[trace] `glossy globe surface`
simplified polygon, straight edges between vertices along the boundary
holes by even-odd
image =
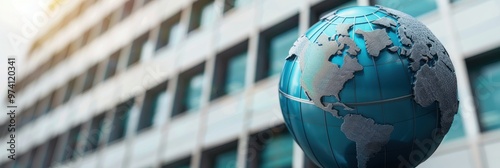
[[[281,75],[279,87],[281,109],[286,125],[298,144],[313,162],[322,167],[415,167],[427,159],[437,148],[450,127],[458,107],[456,78],[453,66],[448,54],[443,46],[427,27],[412,17],[396,10],[378,6],[365,6],[340,9],[325,16],[296,41],[290,51]]]

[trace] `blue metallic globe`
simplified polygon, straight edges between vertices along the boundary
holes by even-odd
[[[449,130],[458,108],[457,86],[454,68],[447,52],[443,46],[427,27],[412,17],[399,11],[379,6],[365,6],[340,9],[325,16],[296,41],[290,51],[283,69],[279,85],[280,103],[286,125],[296,141],[310,159],[317,165],[325,168],[336,167],[415,167],[431,156]]]

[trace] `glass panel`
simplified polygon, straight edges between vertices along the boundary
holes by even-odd
[[[163,110],[162,105],[166,103],[166,91],[163,89],[160,90],[155,92],[151,92],[146,99],[145,104],[148,107],[143,107],[143,111],[141,113],[138,129],[137,130],[139,131],[145,128],[151,127],[153,125],[154,121],[154,116],[162,110]],[[166,86],[164,87],[160,87],[162,88],[166,88]]]
[[[231,58],[228,62],[226,73],[227,73],[225,84],[225,93],[232,93],[239,90],[243,89],[245,84],[245,76],[247,52],[240,54]]]
[[[179,23],[178,18],[180,16],[172,16],[175,17],[170,19],[166,21],[165,21],[161,24],[159,37],[158,38],[156,49],[157,50],[167,45],[173,45],[178,44],[182,37],[182,29]]]
[[[47,145],[48,145],[46,149],[45,155],[43,155],[43,162],[42,167],[50,167],[53,163],[55,159],[54,158],[55,149],[58,142],[58,137],[51,139]]]
[[[231,150],[217,155],[214,160],[214,168],[225,168],[236,167],[237,154],[237,150]]]
[[[202,8],[200,23],[200,27],[208,27],[214,25],[216,17],[216,11],[214,2],[211,2],[207,4]]]
[[[102,128],[104,124],[104,118],[105,114],[102,114],[92,119],[91,124],[91,126],[89,132],[87,136],[87,140],[84,152],[92,151],[96,149],[98,147],[100,139],[101,138],[103,129]]]
[[[289,133],[285,133],[280,135],[273,137],[267,143],[262,152],[260,156],[260,166],[258,167],[265,168],[280,168],[291,167],[292,163],[293,151],[293,138]]]
[[[181,41],[183,33],[182,26],[181,27],[179,23],[173,24],[170,30],[169,41],[170,45],[174,45],[179,43]]]
[[[84,92],[88,90],[92,87],[94,82],[95,76],[97,69],[97,65],[94,65],[94,66],[90,68],[87,72],[85,76],[84,84],[82,92]]]
[[[475,65],[479,67],[474,68],[470,68],[471,78],[471,82],[472,86],[475,96],[476,103],[478,110],[482,128],[483,128],[483,131],[488,131],[498,129],[500,129],[500,102],[500,82],[500,61],[492,62],[494,63],[486,62],[482,65]]]
[[[288,54],[288,52],[293,45],[293,43],[297,40],[298,36],[298,29],[299,28],[295,27],[272,38],[270,42],[269,53],[269,61],[270,66],[268,74],[269,76],[280,73],[281,72],[286,58]]]
[[[140,60],[142,55],[143,49],[148,39],[149,33],[150,32],[147,32],[143,34],[135,40],[134,41],[132,45],[128,60],[127,67],[129,67]]]
[[[192,110],[196,110],[199,108],[200,104],[200,100],[202,91],[203,81],[203,72],[192,77],[189,81],[186,89],[185,96],[184,104],[186,108],[186,110],[190,111]]]
[[[67,140],[66,146],[63,152],[64,153],[63,158],[63,162],[69,160],[73,159],[76,153],[78,140],[80,139],[80,126],[74,127],[76,128],[71,129],[68,138],[68,142]]]
[[[74,86],[76,82],[76,78],[73,78],[68,84],[66,88],[65,95],[63,101],[63,103],[66,103],[73,95]]]
[[[111,77],[115,75],[117,68],[120,54],[121,50],[119,50],[116,52],[108,58],[108,62],[107,62],[105,75],[103,80],[109,79]]]
[[[399,10],[415,17],[423,14],[433,10],[437,9],[437,7],[436,0],[375,0],[375,5],[380,5],[398,10]]]
[[[134,100],[132,99],[128,101],[117,106],[111,130],[109,139],[108,140],[108,144],[124,137],[126,134],[128,120],[131,108],[132,108]]]

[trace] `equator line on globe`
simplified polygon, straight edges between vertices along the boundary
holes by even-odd
[[[412,17],[399,11],[383,7],[364,6],[340,9],[325,16],[296,41],[289,53],[281,77],[279,87],[281,109],[287,126],[295,140],[313,162],[322,167],[415,167],[428,158],[436,149],[449,129],[458,108],[456,77],[453,66],[448,54],[443,46],[427,27]]]

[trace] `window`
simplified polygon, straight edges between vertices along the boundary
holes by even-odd
[[[68,102],[73,95],[75,88],[76,78],[73,78],[73,79],[69,81],[66,87],[65,95],[64,96],[63,103],[64,103]]]
[[[102,114],[95,117],[91,120],[91,124],[89,130],[86,140],[86,144],[84,150],[84,152],[91,152],[98,148],[99,147],[99,143],[101,138],[104,124],[105,113]]]
[[[121,18],[120,20],[122,20],[129,16],[133,11],[134,7],[134,4],[135,0],[127,0],[123,7]]]
[[[112,25],[113,13],[111,13],[105,17],[102,22],[101,25],[100,33],[99,34],[101,35],[105,33]]]
[[[250,150],[248,151],[254,151],[258,153],[257,159],[253,159],[248,163],[251,168],[255,167],[264,168],[287,167],[292,167],[293,149],[293,140],[292,135],[288,133],[287,128],[283,125],[279,126],[257,134],[252,137],[249,144]],[[250,155],[247,157],[251,157]]]
[[[497,102],[500,102],[500,57],[498,57],[500,52],[500,48],[499,48],[471,58],[466,60],[471,85],[480,122],[480,126],[482,131],[490,131],[500,129],[500,104]]]
[[[204,63],[203,63],[179,75],[177,87],[177,91],[175,97],[174,108],[171,116],[175,116],[184,112],[189,111],[195,111],[199,108],[201,101],[201,96],[203,84],[204,76],[203,69],[204,71]]]
[[[189,157],[175,161],[171,163],[168,163],[162,166],[162,168],[190,168],[190,165],[191,157]]]
[[[43,115],[48,113],[51,109],[51,95],[49,94],[38,101],[35,113],[33,117],[36,118],[37,118]]]
[[[65,89],[65,87],[63,86],[55,90],[55,91],[52,98],[53,99],[52,101],[51,108],[54,109],[60,105],[61,105],[64,99]]]
[[[108,144],[111,144],[116,141],[125,137],[126,133],[128,120],[130,112],[134,104],[134,100],[133,98],[121,104],[116,107],[115,112],[113,119],[110,133],[108,141]]]
[[[189,26],[189,32],[190,32],[199,28],[200,27],[205,27],[213,25],[215,21],[216,17],[216,10],[214,0],[200,0],[194,2],[192,8],[191,16]]]
[[[325,15],[338,9],[350,6],[356,6],[358,1],[354,0],[336,0],[334,1],[323,1],[311,7],[310,14],[310,26],[311,26],[318,22]]]
[[[419,1],[413,0],[400,0],[396,1],[392,0],[373,0],[373,5],[381,5],[386,7],[395,9],[406,13],[412,16],[416,17],[423,14],[433,10],[437,9],[437,5],[436,0],[417,0]]]
[[[69,131],[68,139],[66,144],[64,148],[62,162],[68,161],[73,159],[78,152],[77,151],[77,145],[78,141],[80,138],[80,132],[81,126],[76,126]]]
[[[133,41],[130,52],[129,57],[127,64],[127,68],[136,63],[140,60],[143,50],[143,48],[147,41],[149,36],[149,32],[146,32],[139,37]]]
[[[82,48],[90,42],[92,41],[92,34],[90,29],[86,31],[83,36],[80,43],[80,48]]]
[[[97,70],[97,65],[92,66],[90,69],[89,69],[85,75],[84,83],[83,87],[82,92],[84,92],[90,89],[93,85],[95,81],[95,78]]]
[[[245,5],[249,3],[250,2],[252,1],[250,0],[224,0],[224,13],[234,8],[237,8]]]
[[[119,50],[114,53],[107,59],[107,63],[106,67],[103,81],[104,81],[110,78],[115,75],[115,74],[117,70],[119,58],[122,50]]]
[[[245,85],[246,62],[247,56],[247,50],[248,42],[246,41],[228,50],[223,52],[217,56],[214,76],[213,85],[211,93],[211,98],[215,99],[224,95],[233,93],[239,91],[243,89]]]
[[[51,167],[56,160],[57,162],[57,159],[53,157],[56,155],[54,154],[56,150],[55,151],[58,141],[58,137],[54,137],[49,141],[47,145],[45,154],[42,156],[44,156],[43,161],[42,167]]]
[[[232,142],[203,152],[201,163],[201,168],[223,168],[236,167],[237,157],[237,141]]]
[[[163,47],[169,45],[174,45],[178,43],[182,38],[182,33],[183,35],[182,29],[179,22],[180,22],[180,18],[181,14],[177,12],[177,14],[166,20],[161,24],[160,29],[159,35],[156,46],[156,50],[158,50]]]
[[[284,64],[286,58],[291,47],[298,37],[298,14],[261,33],[260,37],[261,36],[259,44],[259,54],[257,71],[256,76],[257,81],[276,74],[280,73]]]
[[[167,92],[166,94],[167,83],[165,82],[160,84],[152,89],[147,91],[146,94],[143,105],[141,114],[140,115],[139,125],[138,126],[137,131],[139,131],[152,126],[153,124],[155,115],[161,111],[159,110],[166,110],[164,105],[167,103]]]

